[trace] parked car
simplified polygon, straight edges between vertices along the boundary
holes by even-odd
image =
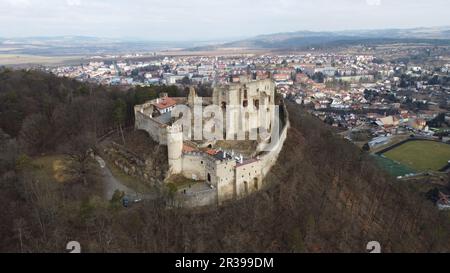
[[[129,199],[126,195],[122,200],[122,203],[124,207],[128,207],[129,203]]]

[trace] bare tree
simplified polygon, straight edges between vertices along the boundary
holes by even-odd
[[[95,143],[95,136],[92,134],[84,134],[77,136],[73,137],[70,141],[61,147],[62,152],[67,155],[69,159],[65,169],[66,173],[70,175],[75,181],[81,181],[84,185],[88,185],[89,178],[95,175],[95,170],[93,158],[93,150]]]

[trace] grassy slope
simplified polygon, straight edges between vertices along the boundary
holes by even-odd
[[[43,179],[54,182],[58,182],[62,183],[67,181],[68,179],[67,175],[64,170],[66,164],[67,158],[61,155],[49,155],[47,156],[43,156],[35,158],[32,162],[35,167],[36,174]]]

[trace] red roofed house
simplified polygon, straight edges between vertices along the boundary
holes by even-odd
[[[286,81],[290,79],[290,74],[274,74],[273,77],[274,80],[277,81]]]
[[[177,104],[175,100],[171,98],[166,95],[163,95],[163,97],[156,99],[156,100],[153,104],[157,111],[161,114],[168,113],[166,112],[171,112],[176,105]]]

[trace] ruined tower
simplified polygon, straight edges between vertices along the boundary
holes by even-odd
[[[194,87],[191,86],[189,89],[188,102],[189,107],[193,107],[195,103],[195,101],[197,97],[196,91],[195,91]]]
[[[168,150],[169,172],[172,174],[176,174],[181,173],[182,169],[182,160],[183,138],[182,127],[179,125],[173,125],[168,127],[167,128],[167,142]]]

